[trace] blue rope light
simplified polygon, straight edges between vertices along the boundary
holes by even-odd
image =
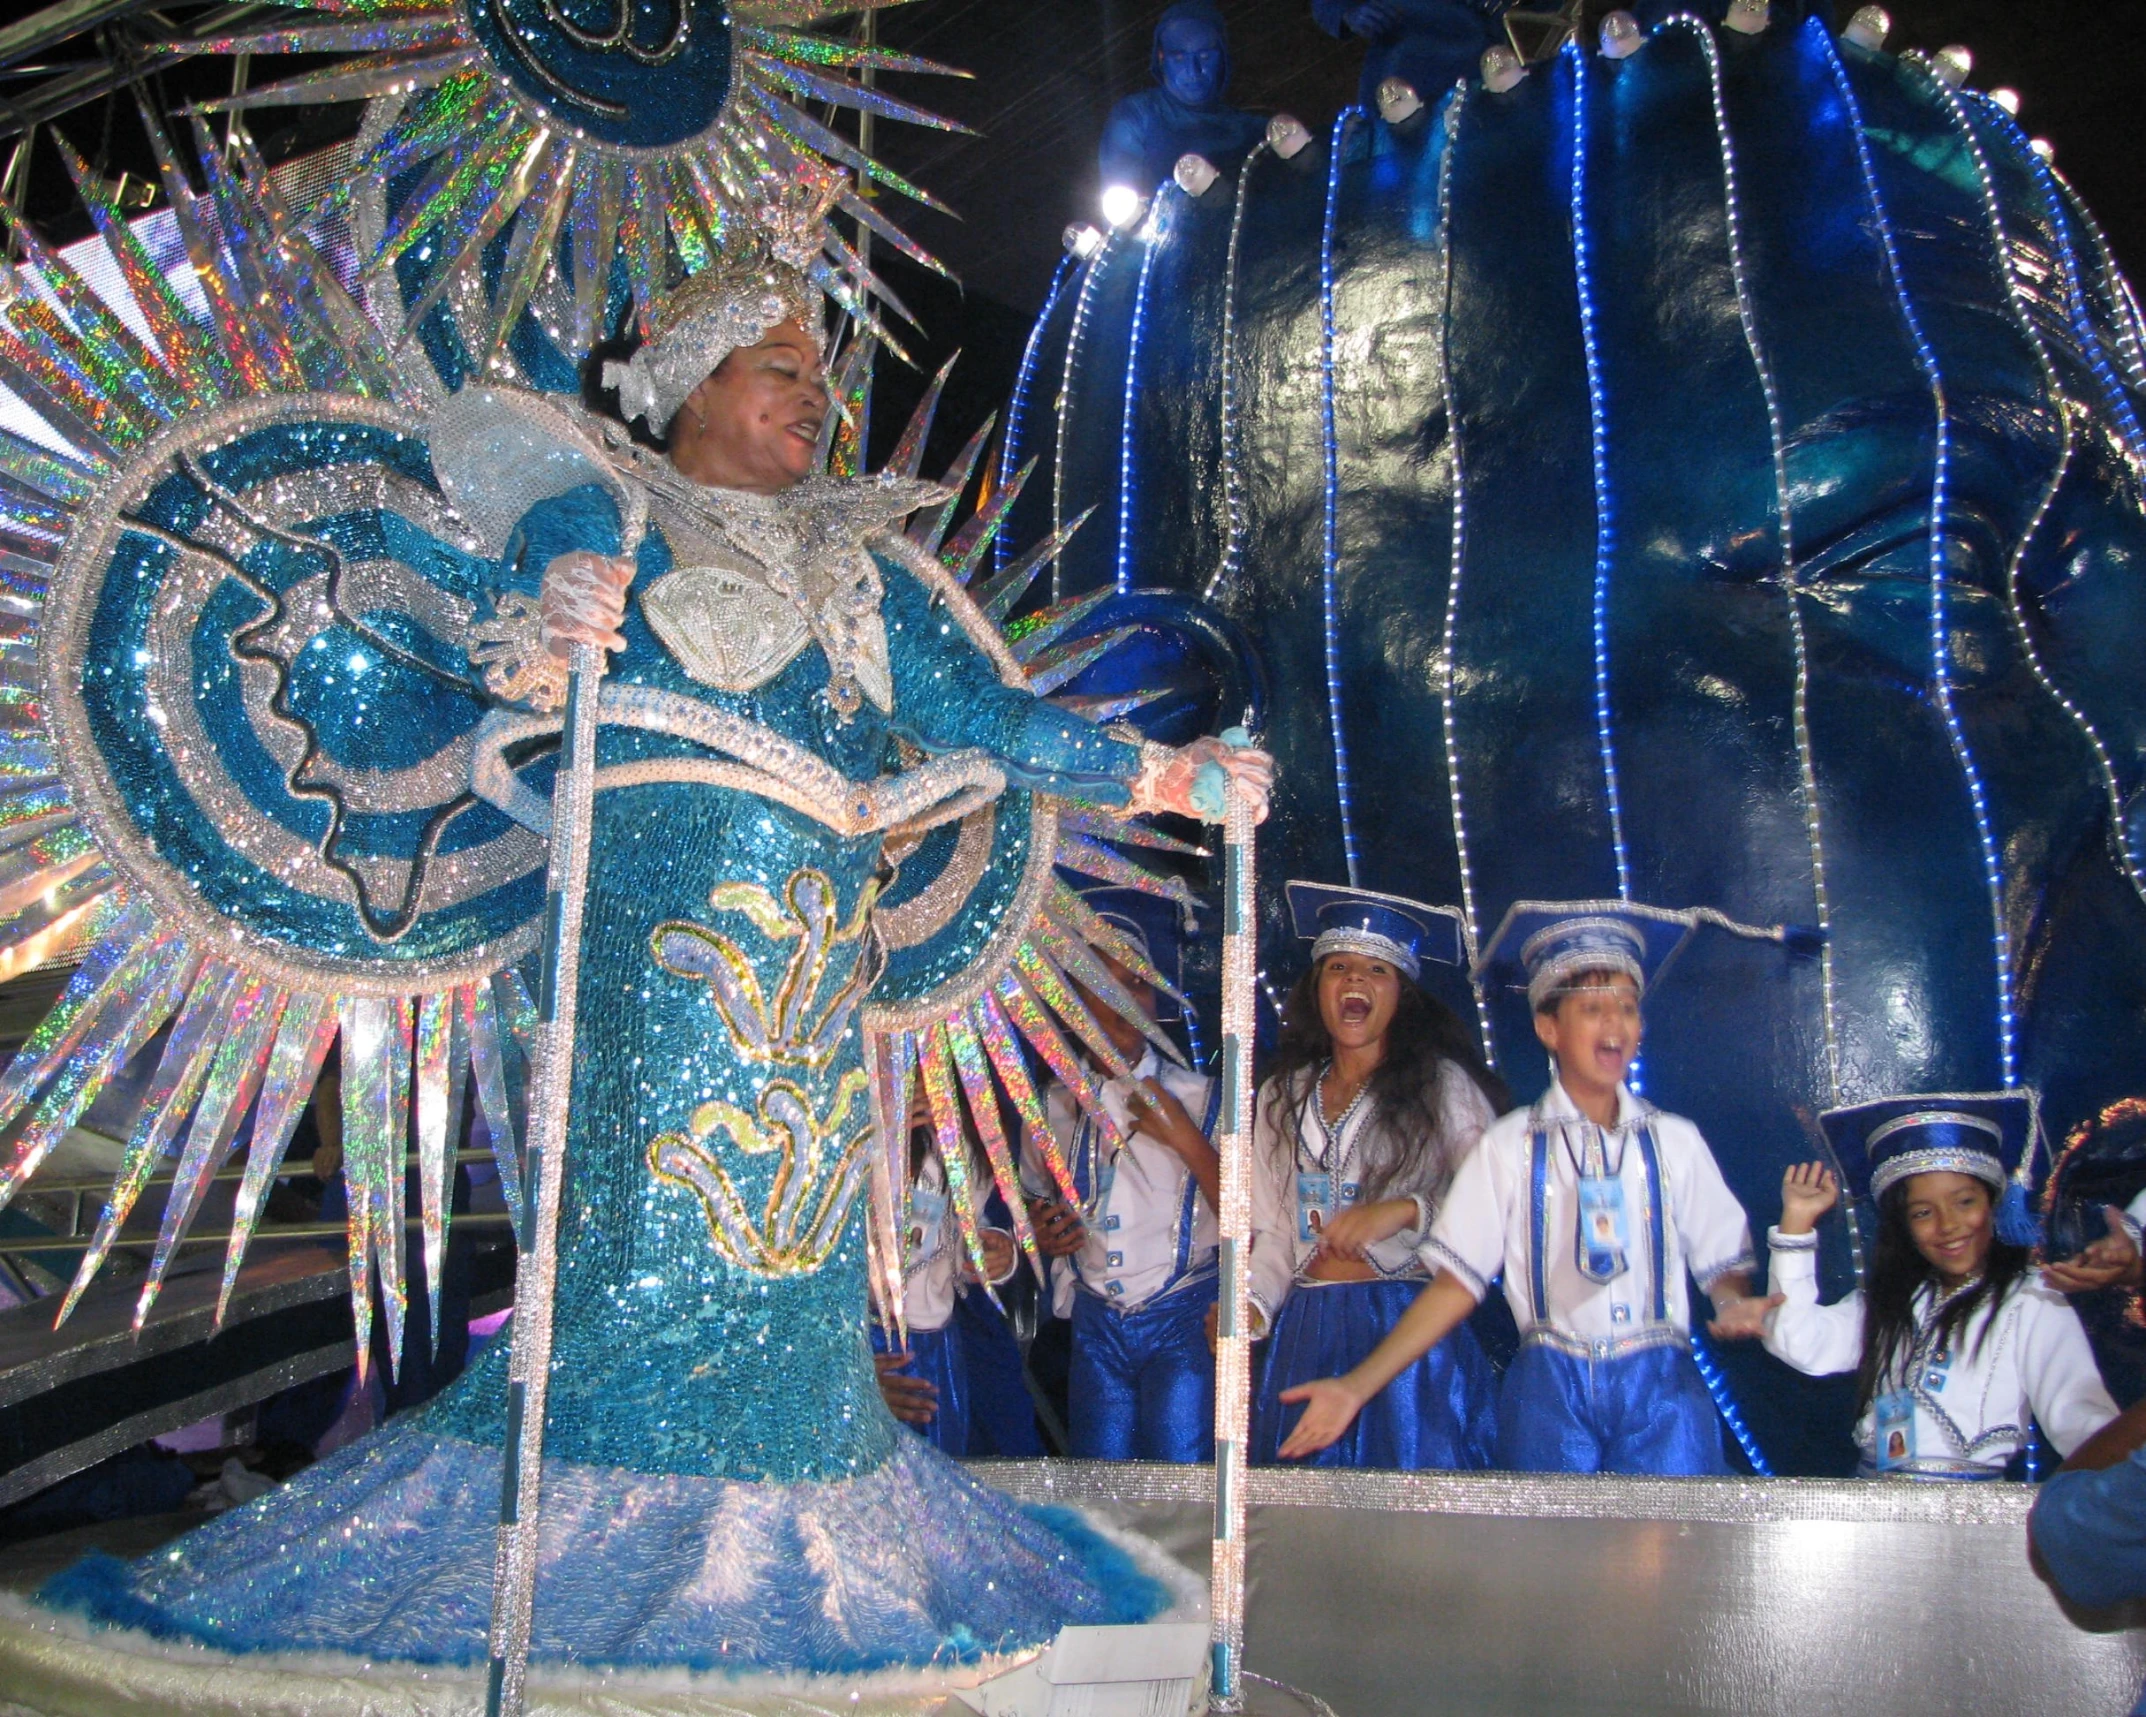
[[[1615,513],[1608,472],[1608,427],[1591,271],[1586,189],[1587,143],[1587,53],[1575,41],[1560,50],[1573,69],[1570,198],[1573,253],[1588,387],[1597,531],[1593,613],[1594,677],[1597,729],[1620,900],[1632,899],[1629,858],[1625,842],[1612,722],[1608,644],[1609,585],[1616,548]]]
[[[999,463],[998,484],[1002,489],[1019,469],[1019,456],[1030,392],[1043,339],[1062,294],[1065,283],[1079,262],[1070,250],[1062,255],[1055,269],[1043,303],[1025,345],[1009,407]],[[1013,556],[1009,533],[1002,531],[995,538],[992,551],[994,570],[1003,570]]]
[[[1121,418],[1116,569],[1116,588],[1121,594],[1130,590],[1132,577],[1132,532],[1136,487],[1135,464],[1136,415],[1139,389],[1139,369],[1151,280],[1156,257],[1166,239],[1165,197],[1177,188],[1167,180],[1156,189],[1142,236],[1144,247],[1129,336]]]
[[[1693,1360],[1723,1420],[1758,1477],[1774,1477],[1772,1468],[1744,1419],[1718,1363],[1695,1329],[1691,1334],[1690,1343]]]
[[[1933,700],[1941,712],[1972,803],[1991,906],[2002,1085],[2008,1089],[2017,1085],[2016,1029],[2009,936],[2003,913],[2001,873],[1983,785],[1955,710],[1946,664],[1948,659],[1946,518],[1950,492],[1951,423],[1943,374],[1908,288],[1897,242],[1865,135],[1863,117],[1846,70],[1828,33],[1812,19],[1847,113],[1877,231],[1900,311],[1936,409],[1936,438],[1932,484],[1929,562]]]
[[[1348,883],[1353,888],[1360,886],[1358,853],[1353,826],[1350,780],[1342,710],[1337,607],[1339,477],[1334,384],[1335,317],[1333,251],[1341,173],[1341,147],[1347,125],[1365,116],[1362,107],[1351,105],[1337,114],[1330,136],[1330,163],[1320,249],[1320,372],[1324,484],[1322,589],[1325,667],[1338,804]]]
[[[2118,421],[2120,433],[2134,456],[2146,455],[2146,439],[2126,388],[2120,383],[2087,307],[2085,286],[2063,201],[2047,163],[2028,145],[2023,132],[2005,111],[1979,93],[1975,100],[1998,122],[1998,130],[2018,164],[2024,166],[2034,180],[2048,219],[2065,288],[2066,310],[2080,347],[2099,384],[2106,405]]]

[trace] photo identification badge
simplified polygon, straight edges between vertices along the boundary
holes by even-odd
[[[1628,1246],[1628,1225],[1622,1180],[1605,1176],[1583,1175],[1578,1181],[1578,1267],[1585,1278],[1598,1283],[1610,1281],[1625,1271]]]
[[[1332,1182],[1330,1173],[1301,1171],[1297,1175],[1297,1210],[1300,1241],[1311,1242],[1319,1239],[1320,1229],[1319,1224],[1330,1205]]]
[[[1873,1403],[1876,1461],[1877,1470],[1881,1473],[1906,1469],[1912,1466],[1915,1456],[1914,1403],[1912,1393],[1903,1389],[1880,1394]]]

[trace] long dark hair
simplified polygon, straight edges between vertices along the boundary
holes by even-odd
[[[1457,1168],[1461,1142],[1445,1138],[1438,1092],[1443,1065],[1451,1062],[1475,1082],[1496,1114],[1511,1108],[1509,1089],[1485,1064],[1466,1027],[1452,1010],[1397,971],[1399,1000],[1386,1036],[1383,1056],[1368,1082],[1368,1093],[1385,1125],[1378,1132],[1399,1148],[1374,1146],[1365,1163],[1364,1203],[1378,1200],[1428,1152],[1438,1157],[1444,1180]],[[1268,1069],[1269,1087],[1291,1106],[1284,1150],[1292,1149],[1307,1105],[1316,1100],[1317,1073],[1331,1056],[1332,1043],[1318,1006],[1318,962],[1296,981],[1283,1004],[1281,1033]],[[1308,1068],[1315,1077],[1299,1079]]]
[[[1869,1408],[1895,1364],[1904,1361],[1914,1345],[1914,1299],[1925,1283],[1936,1286],[1936,1273],[1914,1242],[1906,1214],[1909,1182],[1905,1180],[1887,1189],[1878,1202],[1879,1227],[1862,1288],[1864,1304],[1864,1343],[1857,1388],[1857,1413]],[[2027,1248],[2006,1242],[1994,1233],[1981,1279],[1947,1303],[1939,1322],[1939,1345],[1949,1347],[1985,1305],[1995,1311],[2024,1277],[2032,1257]],[[1986,1324],[1974,1343],[1977,1351],[1990,1330]],[[1998,1194],[1989,1191],[1993,1208]]]

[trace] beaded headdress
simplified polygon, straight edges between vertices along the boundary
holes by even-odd
[[[1881,1197],[1893,1186],[1914,1175],[1942,1170],[1968,1175],[2001,1192],[2025,1165],[2036,1126],[2037,1102],[2031,1089],[1968,1094],[1917,1094],[1891,1097],[1823,1112],[1819,1119],[1852,1196]]]
[[[662,435],[685,399],[735,350],[755,344],[782,322],[796,321],[817,338],[822,334],[824,298],[807,273],[823,245],[823,221],[844,183],[841,174],[813,174],[802,170],[776,185],[757,208],[748,238],[673,290],[656,309],[651,336],[627,360],[604,363],[603,384],[617,391],[623,416],[643,419],[654,434]]]
[[[1418,980],[1424,960],[1458,965],[1464,952],[1460,915],[1452,909],[1431,906],[1406,898],[1297,880],[1287,883],[1286,893],[1297,935],[1312,942],[1313,965],[1332,953],[1356,952],[1393,964],[1412,981]]]

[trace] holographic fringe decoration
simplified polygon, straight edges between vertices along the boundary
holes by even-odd
[[[1220,1160],[1219,1259],[1215,1396],[1215,1503],[1211,1569],[1212,1669],[1210,1710],[1226,1714],[1244,1710],[1242,1662],[1245,1618],[1246,1520],[1245,1481],[1249,1456],[1251,1334],[1247,1317],[1251,1231],[1250,1164],[1253,1124],[1252,1066],[1256,1032],[1257,926],[1254,826],[1249,804],[1233,787],[1227,797],[1221,1029],[1221,1133],[1215,1142]]]

